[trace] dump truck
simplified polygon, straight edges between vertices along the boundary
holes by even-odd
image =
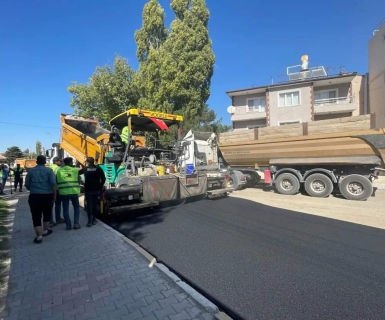
[[[15,160],[15,167],[18,164],[28,172],[30,169],[36,166],[36,159],[30,159],[20,158]]]
[[[184,159],[189,158],[189,146],[191,142],[182,139],[181,124],[183,120],[182,116],[136,109],[130,109],[113,118],[110,122],[111,130],[107,130],[101,127],[97,119],[90,117],[83,117],[65,114],[61,114],[61,136],[60,141],[55,148],[47,150],[47,155],[51,158],[56,154],[66,153],[76,160],[76,165],[84,165],[87,157],[93,157],[95,161],[104,171],[106,178],[105,190],[101,194],[100,212],[107,215],[120,214],[137,209],[157,206],[162,202],[216,194],[227,196],[232,189],[222,184],[220,188],[208,188],[208,176],[196,168],[193,163],[184,163]],[[161,135],[169,131],[171,127],[176,127],[177,137],[168,144],[162,143]],[[129,137],[123,140],[122,131]]]
[[[327,197],[333,192],[341,193],[348,200],[366,200],[373,194],[373,187],[372,182],[379,176],[379,169],[383,168],[385,156],[385,138],[384,129],[374,129],[373,119],[370,115],[360,116],[274,127],[237,130],[219,135],[219,148],[224,164],[241,171],[247,176],[249,185],[255,186],[260,180],[259,172],[263,172],[265,176],[265,183],[273,185],[278,193],[285,195],[293,195],[298,193],[301,188],[309,195],[313,197]]]

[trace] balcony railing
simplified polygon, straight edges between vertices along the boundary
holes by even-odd
[[[347,97],[341,97],[326,99],[318,99],[314,101],[314,105],[317,106],[324,106],[338,104],[349,104],[354,103],[354,98],[353,96],[349,96]]]

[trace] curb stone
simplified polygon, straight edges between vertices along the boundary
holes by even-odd
[[[155,257],[154,257],[138,244],[109,226],[100,220],[98,220],[101,226],[110,231],[124,240],[128,244],[131,246],[147,260],[150,262],[149,267],[151,268],[155,266],[160,271],[165,275],[183,291],[191,297],[195,301],[200,305],[208,312],[214,315],[215,318],[219,320],[231,320],[233,319],[223,312],[219,311],[218,307],[202,295],[186,283],[182,281],[179,277],[169,270],[164,264],[158,263]]]

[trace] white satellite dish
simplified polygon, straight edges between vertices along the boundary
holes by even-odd
[[[235,112],[236,108],[234,106],[230,106],[227,108],[227,112],[230,114],[233,114]]]

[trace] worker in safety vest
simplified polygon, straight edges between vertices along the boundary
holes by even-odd
[[[6,182],[8,178],[8,172],[4,164],[1,164],[0,167],[0,195],[5,195],[4,190]]]
[[[68,157],[64,159],[64,166],[59,168],[56,173],[57,188],[63,205],[63,213],[66,225],[66,230],[72,230],[72,223],[69,214],[69,202],[71,201],[74,211],[74,225],[73,229],[80,229],[81,227],[79,223],[79,210],[80,212],[79,199],[80,190],[78,169],[73,166],[73,162],[72,158]]]
[[[50,227],[54,227],[58,224],[66,222],[65,221],[65,219],[61,218],[61,209],[62,201],[58,191],[57,191],[55,203],[55,219],[56,221],[53,220],[53,212],[51,215],[50,223]],[[53,160],[53,164],[49,166],[53,171],[56,177],[57,170],[62,166],[62,159],[59,157],[54,157]]]
[[[14,174],[14,191],[16,191],[19,184],[19,192],[22,192],[23,178],[23,174],[24,170],[25,169],[21,168],[20,164],[17,164],[15,168],[12,169],[12,170]]]
[[[125,126],[122,130],[121,134],[120,135],[121,138],[123,142],[127,144],[128,142],[128,135],[129,133],[128,126]]]

